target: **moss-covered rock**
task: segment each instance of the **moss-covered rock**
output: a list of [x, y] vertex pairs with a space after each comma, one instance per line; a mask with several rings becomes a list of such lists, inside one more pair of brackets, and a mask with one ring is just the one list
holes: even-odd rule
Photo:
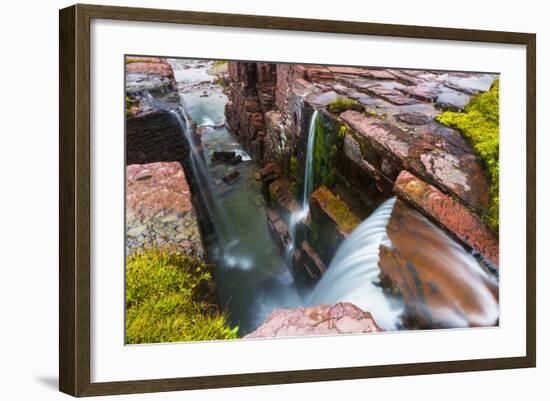
[[341, 132], [343, 126], [331, 118], [320, 112], [316, 122], [316, 132], [313, 153], [313, 187], [317, 188], [323, 185], [331, 187], [334, 184], [337, 172], [337, 160], [340, 149], [343, 143], [343, 136]]
[[211, 273], [204, 263], [192, 257], [168, 248], [148, 248], [128, 256], [126, 262], [126, 344], [190, 341], [220, 340], [237, 338], [238, 327], [228, 328], [225, 315], [219, 311], [215, 296]]
[[322, 186], [312, 193], [310, 205], [311, 209], [311, 220], [309, 224], [310, 233], [309, 241], [313, 247], [320, 255], [324, 263], [328, 265], [331, 259], [339, 245], [355, 228], [360, 223], [360, 219], [350, 210], [346, 203], [333, 194], [326, 186]]
[[329, 112], [336, 113], [340, 113], [346, 110], [350, 110], [350, 109], [358, 111], [363, 111], [363, 106], [358, 101], [345, 97], [338, 97], [327, 105], [326, 108]]
[[437, 116], [436, 120], [444, 125], [454, 127], [460, 130], [465, 137], [469, 140], [486, 167], [491, 183], [490, 189], [491, 199], [490, 204], [483, 216], [486, 223], [498, 234], [499, 224], [499, 81], [496, 80], [489, 91], [473, 97], [466, 107], [464, 112], [455, 112], [447, 111]]
[[321, 186], [312, 194], [312, 198], [331, 219], [342, 232], [349, 235], [353, 230], [360, 222], [360, 221], [344, 202], [334, 195], [329, 189], [324, 186]]
[[299, 188], [303, 185], [303, 176], [299, 174], [299, 164], [298, 159], [295, 155], [291, 155], [289, 163], [289, 177], [292, 181], [293, 192], [297, 197]]

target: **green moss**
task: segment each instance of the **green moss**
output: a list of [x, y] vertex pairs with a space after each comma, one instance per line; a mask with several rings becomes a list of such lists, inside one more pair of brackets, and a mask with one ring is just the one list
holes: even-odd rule
[[225, 81], [222, 76], [226, 71], [227, 73], [228, 66], [228, 62], [224, 60], [214, 60], [210, 66], [208, 70], [208, 74], [213, 75], [218, 77], [215, 82], [215, 83], [221, 86], [225, 89], [227, 87], [227, 83]]
[[322, 185], [330, 186], [334, 183], [336, 176], [336, 170], [338, 151], [343, 141], [343, 137], [339, 135], [340, 129], [332, 119], [327, 118], [325, 123], [325, 117], [320, 113], [316, 122], [316, 131], [313, 155], [313, 173], [314, 189]]
[[347, 233], [351, 233], [360, 222], [360, 220], [349, 208], [347, 204], [333, 194], [329, 189], [324, 186], [319, 187], [312, 196], [313, 196], [321, 207], [341, 229]]
[[128, 116], [132, 115], [131, 108], [137, 104], [138, 102], [138, 100], [130, 97], [126, 95], [125, 100], [125, 107], [126, 115]]
[[227, 65], [228, 63], [228, 61], [224, 60], [214, 60], [212, 64], [213, 67], [217, 67]]
[[346, 125], [342, 124], [341, 124], [338, 129], [338, 139], [343, 140], [348, 131], [348, 127]]
[[290, 158], [289, 167], [289, 174], [290, 178], [292, 181], [292, 185], [294, 194], [297, 195], [302, 180], [300, 179], [301, 177], [299, 173], [299, 165], [298, 158], [294, 155], [293, 154]]
[[340, 112], [351, 109], [362, 109], [361, 104], [355, 100], [345, 97], [338, 97], [328, 104], [327, 107], [328, 111]]
[[498, 234], [499, 226], [499, 83], [497, 79], [488, 92], [472, 97], [464, 112], [445, 112], [436, 117], [437, 121], [444, 125], [457, 128], [468, 139], [483, 162], [488, 172], [491, 183], [490, 187], [491, 201], [483, 216], [486, 223]]
[[154, 57], [132, 57], [130, 56], [125, 59], [126, 64], [130, 64], [139, 62], [140, 63], [154, 63], [158, 62], [156, 58]]
[[329, 200], [328, 207], [330, 211], [333, 215], [338, 224], [345, 232], [350, 233], [355, 229], [360, 222], [358, 218], [352, 213], [346, 204], [336, 197]]
[[189, 256], [166, 249], [148, 248], [127, 257], [126, 264], [126, 342], [130, 344], [185, 341], [220, 340], [237, 338], [238, 326], [232, 329], [227, 326], [224, 314], [219, 312], [213, 291], [211, 274], [205, 264]]

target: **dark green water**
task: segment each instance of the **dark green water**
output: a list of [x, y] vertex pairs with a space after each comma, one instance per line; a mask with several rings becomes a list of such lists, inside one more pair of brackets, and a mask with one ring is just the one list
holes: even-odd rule
[[[268, 230], [266, 216], [266, 206], [260, 191], [260, 184], [255, 177], [261, 167], [243, 150], [234, 135], [223, 126], [215, 127], [225, 122], [224, 109], [227, 99], [219, 86], [214, 83], [214, 77], [207, 74], [212, 62], [180, 59], [171, 61], [184, 106], [189, 116], [203, 132], [201, 142], [212, 184], [212, 191], [217, 211], [212, 216], [220, 241], [205, 244], [215, 264], [214, 277], [221, 306], [228, 312], [231, 326], [238, 325], [242, 336], [259, 326], [273, 309], [296, 307], [301, 304], [294, 281]], [[213, 151], [229, 151], [240, 153], [244, 161], [236, 165], [210, 161]], [[241, 176], [232, 184], [225, 184], [221, 178], [231, 170], [237, 170]]]

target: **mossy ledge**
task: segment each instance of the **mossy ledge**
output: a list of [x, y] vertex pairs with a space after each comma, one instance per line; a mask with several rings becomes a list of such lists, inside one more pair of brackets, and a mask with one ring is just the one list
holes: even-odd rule
[[313, 169], [314, 189], [322, 185], [333, 186], [337, 172], [337, 163], [338, 151], [341, 147], [343, 142], [343, 135], [340, 134], [340, 126], [332, 119], [324, 116], [323, 113], [320, 113], [315, 123], [316, 132], [313, 153]]
[[358, 111], [362, 111], [363, 107], [358, 101], [345, 97], [338, 97], [326, 106], [327, 110], [334, 113], [340, 113], [346, 110], [352, 109]]
[[219, 311], [215, 298], [211, 273], [206, 264], [194, 258], [168, 248], [147, 247], [127, 257], [126, 262], [126, 343], [134, 344], [169, 342], [237, 339], [238, 326], [232, 329], [227, 326], [225, 315]]
[[499, 228], [499, 81], [496, 80], [489, 91], [472, 97], [464, 112], [444, 112], [435, 118], [441, 124], [459, 129], [462, 133], [471, 143], [476, 152], [482, 160], [491, 180], [490, 189], [491, 200], [489, 206], [483, 214], [482, 218], [498, 236]]
[[325, 186], [320, 186], [311, 196], [344, 233], [349, 234], [359, 225], [360, 221], [344, 202], [337, 197]]

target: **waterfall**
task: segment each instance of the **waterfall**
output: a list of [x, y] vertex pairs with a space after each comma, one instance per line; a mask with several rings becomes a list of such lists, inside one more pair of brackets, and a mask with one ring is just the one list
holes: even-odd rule
[[217, 223], [214, 227], [217, 236], [221, 239], [222, 236], [229, 241], [229, 233], [231, 233], [225, 214], [221, 211], [219, 206], [212, 196], [213, 184], [208, 168], [204, 159], [199, 145], [197, 145], [195, 136], [193, 134], [193, 129], [190, 118], [187, 116], [184, 105], [182, 107], [178, 106], [158, 100], [147, 91], [144, 94], [150, 106], [157, 109], [166, 111], [174, 118], [186, 140], [190, 150], [191, 173], [197, 184], [197, 188], [206, 207], [210, 216], [215, 216]]
[[[151, 107], [169, 112], [175, 119], [180, 129], [180, 132], [184, 135], [190, 150], [192, 169], [192, 173], [195, 177], [202, 195], [206, 195], [203, 191], [203, 186], [206, 185], [208, 189], [211, 189], [211, 179], [201, 152], [196, 142], [190, 120], [186, 114], [185, 109], [181, 107], [175, 107], [172, 105], [158, 100], [147, 91], [144, 94], [148, 102]], [[209, 197], [203, 196], [204, 200]]]
[[309, 200], [313, 187], [313, 167], [312, 169], [314, 147], [315, 143], [316, 127], [318, 116], [318, 112], [319, 111], [315, 110], [312, 116], [310, 123], [308, 135], [305, 170], [304, 177], [304, 186], [302, 202], [302, 212], [303, 216], [302, 219], [306, 217], [309, 212]]
[[300, 210], [294, 212], [290, 215], [289, 224], [289, 233], [290, 241], [286, 249], [286, 260], [290, 265], [293, 252], [296, 246], [296, 232], [297, 226], [309, 215], [309, 202], [312, 190], [313, 190], [313, 155], [315, 143], [316, 127], [318, 116], [318, 110], [315, 110], [311, 118], [308, 134], [306, 156], [306, 161], [304, 173], [303, 191], [302, 202]]
[[379, 325], [386, 330], [395, 330], [402, 311], [399, 307], [392, 305], [391, 301], [379, 285], [379, 275], [380, 271], [378, 266], [380, 245], [391, 246], [391, 242], [387, 235], [386, 230], [395, 202], [396, 198], [391, 198], [385, 202], [377, 209], [353, 231], [339, 247], [328, 269], [306, 300], [306, 305], [331, 304], [347, 301], [353, 303], [365, 311], [370, 311]]

